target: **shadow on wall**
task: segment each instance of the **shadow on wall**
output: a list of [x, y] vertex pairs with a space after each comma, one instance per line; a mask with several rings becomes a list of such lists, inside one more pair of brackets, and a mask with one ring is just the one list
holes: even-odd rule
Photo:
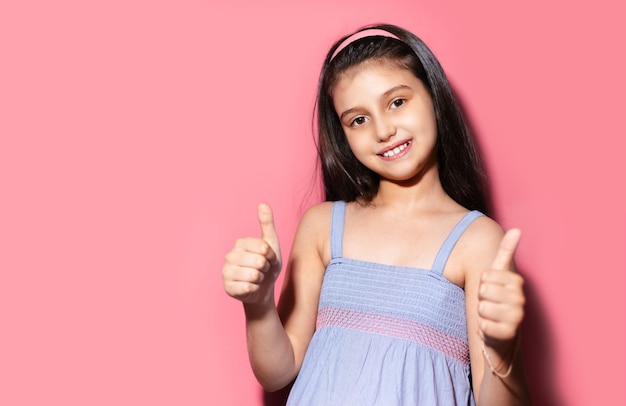
[[[539, 296], [532, 282], [523, 270], [517, 269], [525, 278], [524, 290], [526, 297], [525, 317], [522, 327], [522, 348], [526, 374], [533, 401], [533, 406], [560, 406], [564, 403], [556, 390], [554, 375], [553, 336], [545, 315]], [[487, 180], [489, 179], [489, 169], [485, 161], [485, 157], [478, 138], [476, 128], [472, 121], [463, 101], [460, 97], [453, 84], [451, 83], [452, 90], [456, 98], [469, 131], [474, 140], [477, 152], [482, 161]], [[498, 221], [498, 208], [493, 199], [493, 194], [491, 190], [491, 186], [488, 181], [485, 187], [488, 209], [492, 218]]]
[[[527, 278], [525, 282], [525, 293], [527, 297], [525, 312], [525, 317], [522, 327], [522, 348], [526, 374], [532, 397], [534, 406], [559, 406], [564, 404], [556, 388], [554, 370], [555, 365], [553, 335], [537, 293], [531, 281]], [[523, 269], [519, 272], [524, 275]]]
[[[525, 318], [522, 327], [522, 348], [526, 374], [532, 397], [534, 406], [561, 406], [563, 402], [556, 390], [554, 375], [553, 336], [545, 315], [539, 296], [532, 282], [526, 275], [523, 270], [517, 270], [526, 278], [524, 288], [526, 296]], [[485, 157], [478, 138], [476, 128], [472, 121], [463, 101], [451, 83], [452, 90], [456, 98], [469, 131], [474, 140], [478, 155], [481, 159], [487, 180], [489, 179], [489, 169], [485, 161]], [[488, 209], [492, 218], [498, 221], [498, 208], [494, 201], [491, 186], [488, 181], [485, 187]]]

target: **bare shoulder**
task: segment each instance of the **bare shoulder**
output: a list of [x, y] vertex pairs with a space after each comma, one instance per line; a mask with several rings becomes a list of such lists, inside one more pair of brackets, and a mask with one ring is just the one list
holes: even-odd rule
[[480, 216], [468, 227], [462, 238], [466, 244], [472, 244], [475, 249], [479, 248], [484, 245], [489, 245], [495, 241], [497, 245], [504, 234], [504, 230], [498, 223], [488, 216]]
[[302, 216], [300, 221], [299, 228], [304, 230], [308, 233], [313, 234], [322, 234], [330, 230], [330, 225], [333, 203], [334, 202], [323, 202], [312, 206], [307, 209]]
[[481, 216], [474, 221], [467, 229], [458, 241], [458, 245], [461, 262], [465, 270], [470, 272], [473, 270], [482, 271], [492, 262], [496, 254], [501, 240], [504, 235], [504, 229], [495, 221], [487, 216]]
[[302, 216], [299, 224], [294, 245], [299, 244], [314, 245], [324, 263], [328, 263], [330, 256], [329, 240], [333, 202], [323, 202], [309, 207]]
[[308, 208], [305, 212], [302, 217], [301, 222], [310, 222], [308, 221], [317, 222], [326, 220], [330, 222], [330, 216], [332, 212], [332, 209], [334, 202], [323, 202], [314, 205]]

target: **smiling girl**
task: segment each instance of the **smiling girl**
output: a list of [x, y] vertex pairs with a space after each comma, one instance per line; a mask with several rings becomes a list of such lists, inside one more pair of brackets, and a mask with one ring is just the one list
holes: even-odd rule
[[328, 52], [321, 73], [317, 98], [318, 148], [326, 201], [307, 209], [298, 227], [289, 258], [279, 305], [275, 305], [274, 284], [283, 264], [270, 207], [261, 203], [258, 210], [262, 238], [240, 238], [226, 257], [222, 272], [226, 292], [244, 304], [250, 362], [258, 381], [269, 391], [279, 390], [295, 380], [287, 403], [294, 405], [492, 405], [529, 404], [530, 398], [525, 380], [519, 344], [519, 330], [524, 314], [523, 278], [515, 272], [513, 257], [521, 234], [517, 229], [505, 232], [488, 215], [478, 157], [442, 68], [426, 45], [412, 33], [391, 24], [368, 27], [338, 41]]

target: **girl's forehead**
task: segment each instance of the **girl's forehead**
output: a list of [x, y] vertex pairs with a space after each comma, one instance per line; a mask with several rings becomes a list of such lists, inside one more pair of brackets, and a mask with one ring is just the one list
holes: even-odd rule
[[337, 80], [340, 80], [347, 77], [350, 78], [365, 72], [365, 73], [385, 75], [391, 72], [405, 71], [411, 74], [410, 70], [398, 63], [388, 59], [374, 59], [364, 61], [356, 65], [349, 67], [338, 75]]
[[410, 70], [395, 63], [383, 63], [378, 61], [372, 62], [368, 61], [349, 68], [340, 74], [337, 78], [331, 90], [333, 98], [345, 96], [345, 93], [353, 91], [357, 88], [363, 88], [375, 93], [377, 90], [386, 91], [386, 87], [402, 84], [410, 86], [421, 82]]

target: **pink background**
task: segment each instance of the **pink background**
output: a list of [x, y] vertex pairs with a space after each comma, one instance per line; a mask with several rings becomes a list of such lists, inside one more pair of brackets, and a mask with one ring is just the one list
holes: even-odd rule
[[528, 318], [524, 330], [526, 362], [537, 404], [624, 404], [626, 380], [625, 323], [626, 215], [624, 193], [624, 135], [624, 14], [618, 1], [427, 1], [321, 0], [312, 2], [233, 0], [220, 5], [201, 0], [157, 1], [23, 1], [2, 1], [0, 15], [0, 405], [261, 405], [263, 396], [248, 367], [241, 305], [223, 294], [220, 271], [223, 257], [237, 236], [258, 234], [255, 204], [264, 200], [273, 205], [284, 252], [288, 252], [298, 217], [310, 200], [314, 157], [310, 121], [318, 72], [326, 50], [336, 38], [366, 23], [385, 21], [403, 26], [419, 34], [439, 56], [476, 132], [492, 179], [498, 219], [505, 227], [520, 226], [525, 234], [516, 259], [528, 282]]

